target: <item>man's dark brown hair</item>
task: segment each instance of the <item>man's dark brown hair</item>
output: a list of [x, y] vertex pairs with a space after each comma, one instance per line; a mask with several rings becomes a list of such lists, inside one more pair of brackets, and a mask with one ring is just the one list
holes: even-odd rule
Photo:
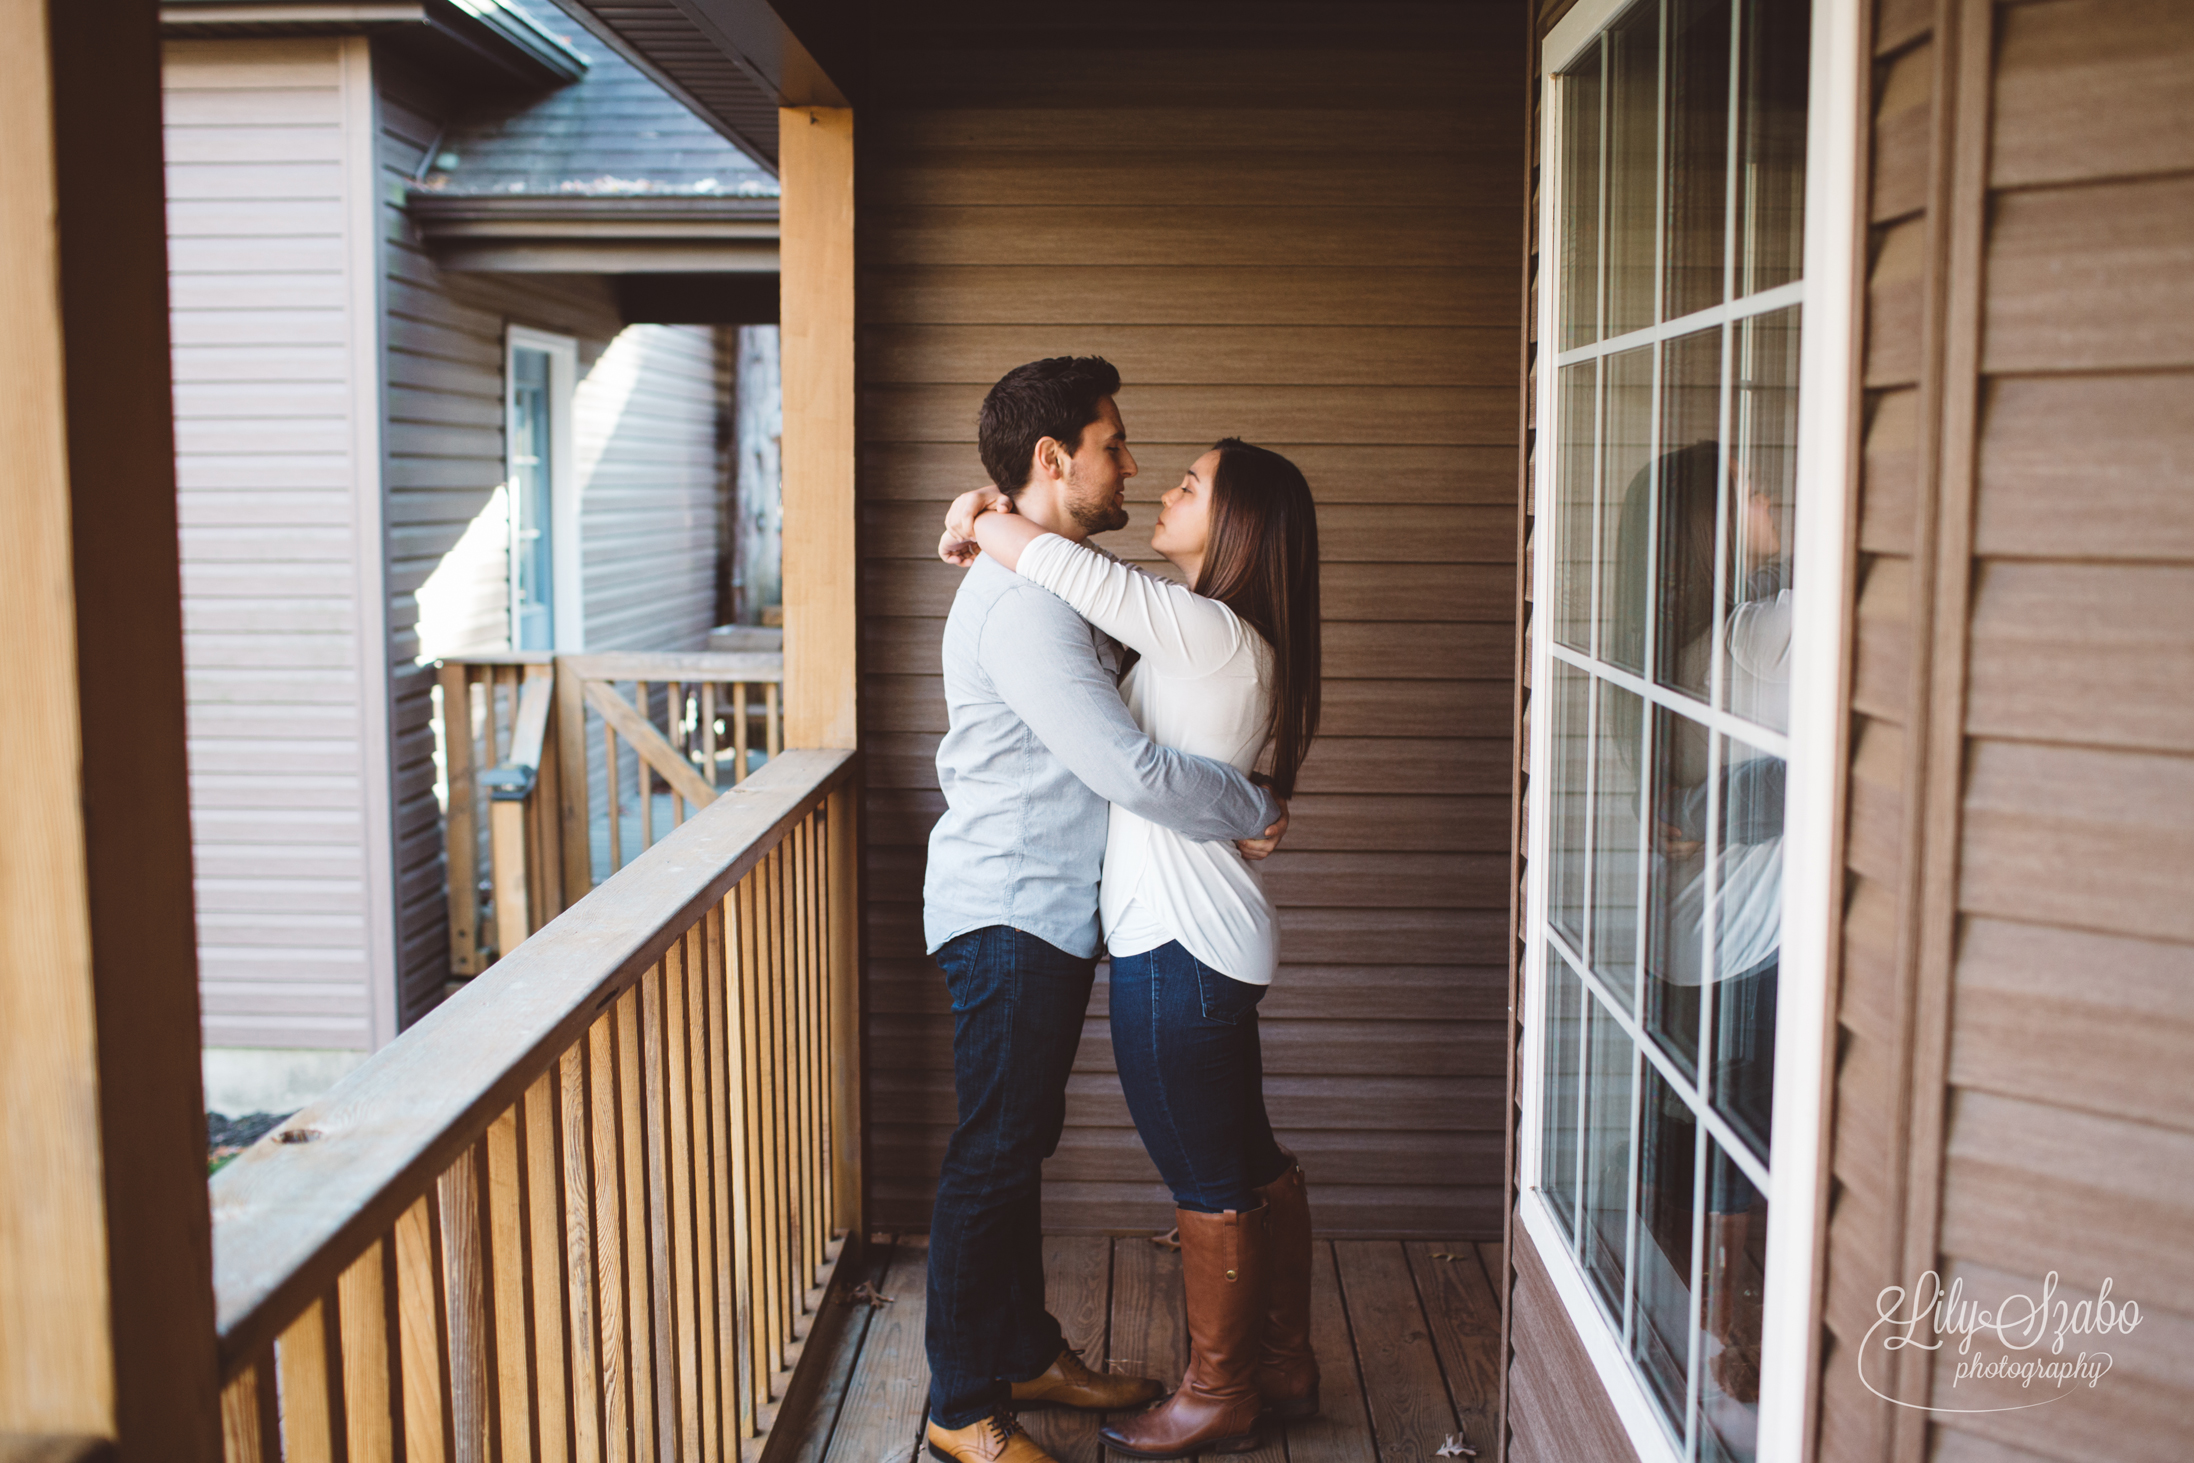
[[1034, 450], [1041, 439], [1049, 436], [1065, 445], [1070, 453], [1079, 445], [1083, 428], [1100, 417], [1099, 403], [1118, 392], [1121, 382], [1117, 369], [1101, 357], [1062, 357], [1034, 361], [1010, 370], [987, 393], [979, 415], [979, 455], [993, 483], [1010, 498], [1016, 496], [1031, 479]]

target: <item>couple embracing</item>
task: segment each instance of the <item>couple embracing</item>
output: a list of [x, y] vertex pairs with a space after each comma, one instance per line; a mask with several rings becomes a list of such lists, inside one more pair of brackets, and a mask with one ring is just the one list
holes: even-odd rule
[[[1016, 367], [991, 389], [980, 412], [980, 458], [996, 487], [962, 495], [949, 512], [940, 555], [968, 569], [946, 623], [942, 653], [950, 723], [936, 760], [949, 807], [931, 837], [925, 892], [926, 939], [952, 995], [958, 1124], [945, 1156], [932, 1223], [928, 1288], [929, 1453], [946, 1463], [1045, 1463], [1047, 1456], [1014, 1422], [1014, 1408], [1064, 1406], [1111, 1413], [1105, 1445], [1128, 1456], [1162, 1458], [1254, 1448], [1262, 1420], [1315, 1415], [1319, 1372], [1310, 1344], [1311, 1232], [1303, 1172], [1274, 1137], [1264, 1107], [1256, 1008], [1277, 968], [1277, 923], [1253, 864], [1273, 852], [1319, 715], [1320, 640], [1315, 509], [1304, 477], [1284, 456], [1228, 438], [1198, 458], [1164, 499], [1151, 546], [1183, 572], [1188, 586], [1141, 572], [1086, 543], [1089, 535], [1125, 527], [1124, 484], [1137, 470], [1116, 403], [1119, 373], [1102, 359], [1060, 357]], [[1175, 1200], [1192, 1355], [1177, 1388], [1158, 1405], [1159, 1381], [1087, 1369], [1043, 1304], [1040, 1168], [1062, 1135], [1066, 1086], [1101, 950], [1111, 957], [1111, 1030], [1119, 1074], [1137, 1130]]]

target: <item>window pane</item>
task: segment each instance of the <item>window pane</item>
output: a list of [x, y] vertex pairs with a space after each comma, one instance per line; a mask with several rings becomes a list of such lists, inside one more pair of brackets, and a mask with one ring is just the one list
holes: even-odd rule
[[1660, 6], [1652, 0], [1634, 6], [1607, 34], [1608, 76], [1607, 123], [1607, 231], [1606, 246], [1608, 301], [1604, 335], [1615, 336], [1650, 325], [1654, 320], [1657, 235], [1657, 166]]
[[1741, 81], [1738, 294], [1753, 294], [1801, 277], [1810, 7], [1802, 0], [1745, 0], [1742, 21], [1743, 74]]
[[1644, 702], [1635, 694], [1603, 681], [1598, 684], [1598, 716], [1595, 752], [1594, 826], [1592, 835], [1593, 925], [1590, 964], [1628, 1008], [1635, 1000], [1638, 879], [1640, 848], [1640, 777]]
[[1646, 540], [1641, 523], [1634, 523], [1633, 504], [1643, 504], [1649, 498], [1653, 411], [1652, 348], [1644, 347], [1605, 358], [1606, 397], [1602, 421], [1602, 493], [1609, 499], [1602, 515], [1603, 537], [1599, 657], [1642, 675], [1645, 666]]
[[1588, 741], [1587, 708], [1588, 678], [1584, 673], [1557, 660], [1551, 667], [1548, 784], [1549, 789], [1548, 916], [1551, 925], [1582, 952], [1586, 854]]
[[1561, 350], [1598, 340], [1599, 277], [1600, 163], [1602, 96], [1602, 46], [1596, 42], [1586, 54], [1587, 60], [1562, 76], [1562, 182], [1559, 238], [1561, 321], [1559, 337]]
[[552, 619], [551, 460], [549, 358], [545, 351], [521, 348], [511, 352], [511, 399], [508, 446], [512, 625], [511, 640], [513, 650], [546, 650], [555, 648]]
[[1596, 997], [1588, 999], [1583, 1171], [1580, 1224], [1583, 1268], [1614, 1315], [1621, 1316], [1627, 1235], [1630, 1145], [1635, 1057], [1632, 1046], [1608, 1008]]
[[1707, 1143], [1708, 1193], [1700, 1316], [1702, 1347], [1700, 1457], [1718, 1463], [1751, 1463], [1756, 1455], [1758, 1387], [1762, 1331], [1762, 1299], [1768, 1207], [1765, 1199], [1710, 1138]]
[[1666, 293], [1663, 318], [1673, 319], [1720, 303], [1724, 298], [1731, 23], [1731, 0], [1669, 0]]
[[1635, 1271], [1635, 1302], [1632, 1353], [1671, 1430], [1681, 1440], [1688, 1389], [1695, 1205], [1694, 1180], [1698, 1124], [1687, 1105], [1649, 1063], [1645, 1065], [1641, 1097], [1638, 1206], [1640, 1230]]
[[1787, 730], [1793, 539], [1795, 508], [1800, 311], [1792, 307], [1742, 321], [1736, 327], [1732, 417], [1736, 446], [1732, 461], [1729, 594], [1733, 605], [1725, 638], [1724, 697], [1731, 711], [1779, 731]]
[[1556, 467], [1556, 560], [1553, 567], [1552, 608], [1553, 634], [1558, 642], [1582, 651], [1590, 651], [1593, 541], [1594, 537], [1595, 399], [1597, 362], [1588, 361], [1561, 368], [1558, 377]]
[[1582, 984], [1562, 956], [1550, 950], [1546, 966], [1549, 975], [1544, 1052], [1544, 1081], [1540, 1188], [1566, 1232], [1575, 1235], [1577, 1189], [1578, 1119], [1582, 1065]]
[[1718, 327], [1678, 338], [1664, 346], [1661, 438], [1665, 449], [1657, 462], [1656, 681], [1704, 699], [1708, 693], [1712, 655], [1714, 611], [1714, 554], [1721, 453], [1719, 444], [1722, 332]]
[[1708, 755], [1709, 735], [1703, 725], [1658, 707], [1653, 720], [1652, 847], [1648, 869], [1648, 943], [1644, 1024], [1686, 1074], [1696, 1073], [1705, 929]]
[[1786, 782], [1784, 761], [1734, 739], [1722, 738], [1716, 876], [1719, 885], [1715, 959], [1712, 1092], [1715, 1106], [1761, 1158], [1769, 1155], [1782, 883], [1782, 840]]

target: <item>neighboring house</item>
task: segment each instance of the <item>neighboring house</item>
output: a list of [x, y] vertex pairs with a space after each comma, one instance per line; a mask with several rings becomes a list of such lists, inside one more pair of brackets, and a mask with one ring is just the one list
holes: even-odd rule
[[450, 971], [431, 694], [434, 656], [509, 650], [696, 650], [733, 609], [729, 589], [736, 326], [775, 320], [776, 183], [718, 133], [547, 4], [397, 7], [370, 25], [345, 6], [201, 6], [163, 9], [172, 307], [200, 955], [210, 1104], [232, 1108], [293, 1105], [439, 1001]]

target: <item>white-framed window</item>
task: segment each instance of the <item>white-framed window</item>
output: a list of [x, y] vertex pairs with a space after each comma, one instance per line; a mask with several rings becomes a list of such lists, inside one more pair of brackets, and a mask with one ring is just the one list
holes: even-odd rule
[[[1807, 336], [1825, 302], [1830, 338], [1846, 334], [1849, 268], [1830, 259], [1826, 292], [1816, 286], [1823, 190], [1850, 179], [1850, 148], [1824, 150], [1812, 92], [1823, 22], [1843, 18], [1848, 1], [1717, 0], [1581, 0], [1543, 47], [1537, 521], [1519, 1212], [1642, 1455], [1649, 1459], [1745, 1460], [1789, 1456], [1803, 1402], [1816, 1182], [1826, 844], [1819, 792], [1834, 775], [1821, 705], [1834, 706], [1843, 463], [1807, 407], [1848, 409], [1837, 349]], [[1848, 196], [1826, 209], [1850, 225]]]
[[577, 344], [572, 338], [511, 325], [506, 331], [505, 382], [505, 431], [509, 644], [512, 649], [575, 652], [583, 649], [583, 602], [580, 572], [578, 495], [574, 461], [572, 411], [577, 371]]

